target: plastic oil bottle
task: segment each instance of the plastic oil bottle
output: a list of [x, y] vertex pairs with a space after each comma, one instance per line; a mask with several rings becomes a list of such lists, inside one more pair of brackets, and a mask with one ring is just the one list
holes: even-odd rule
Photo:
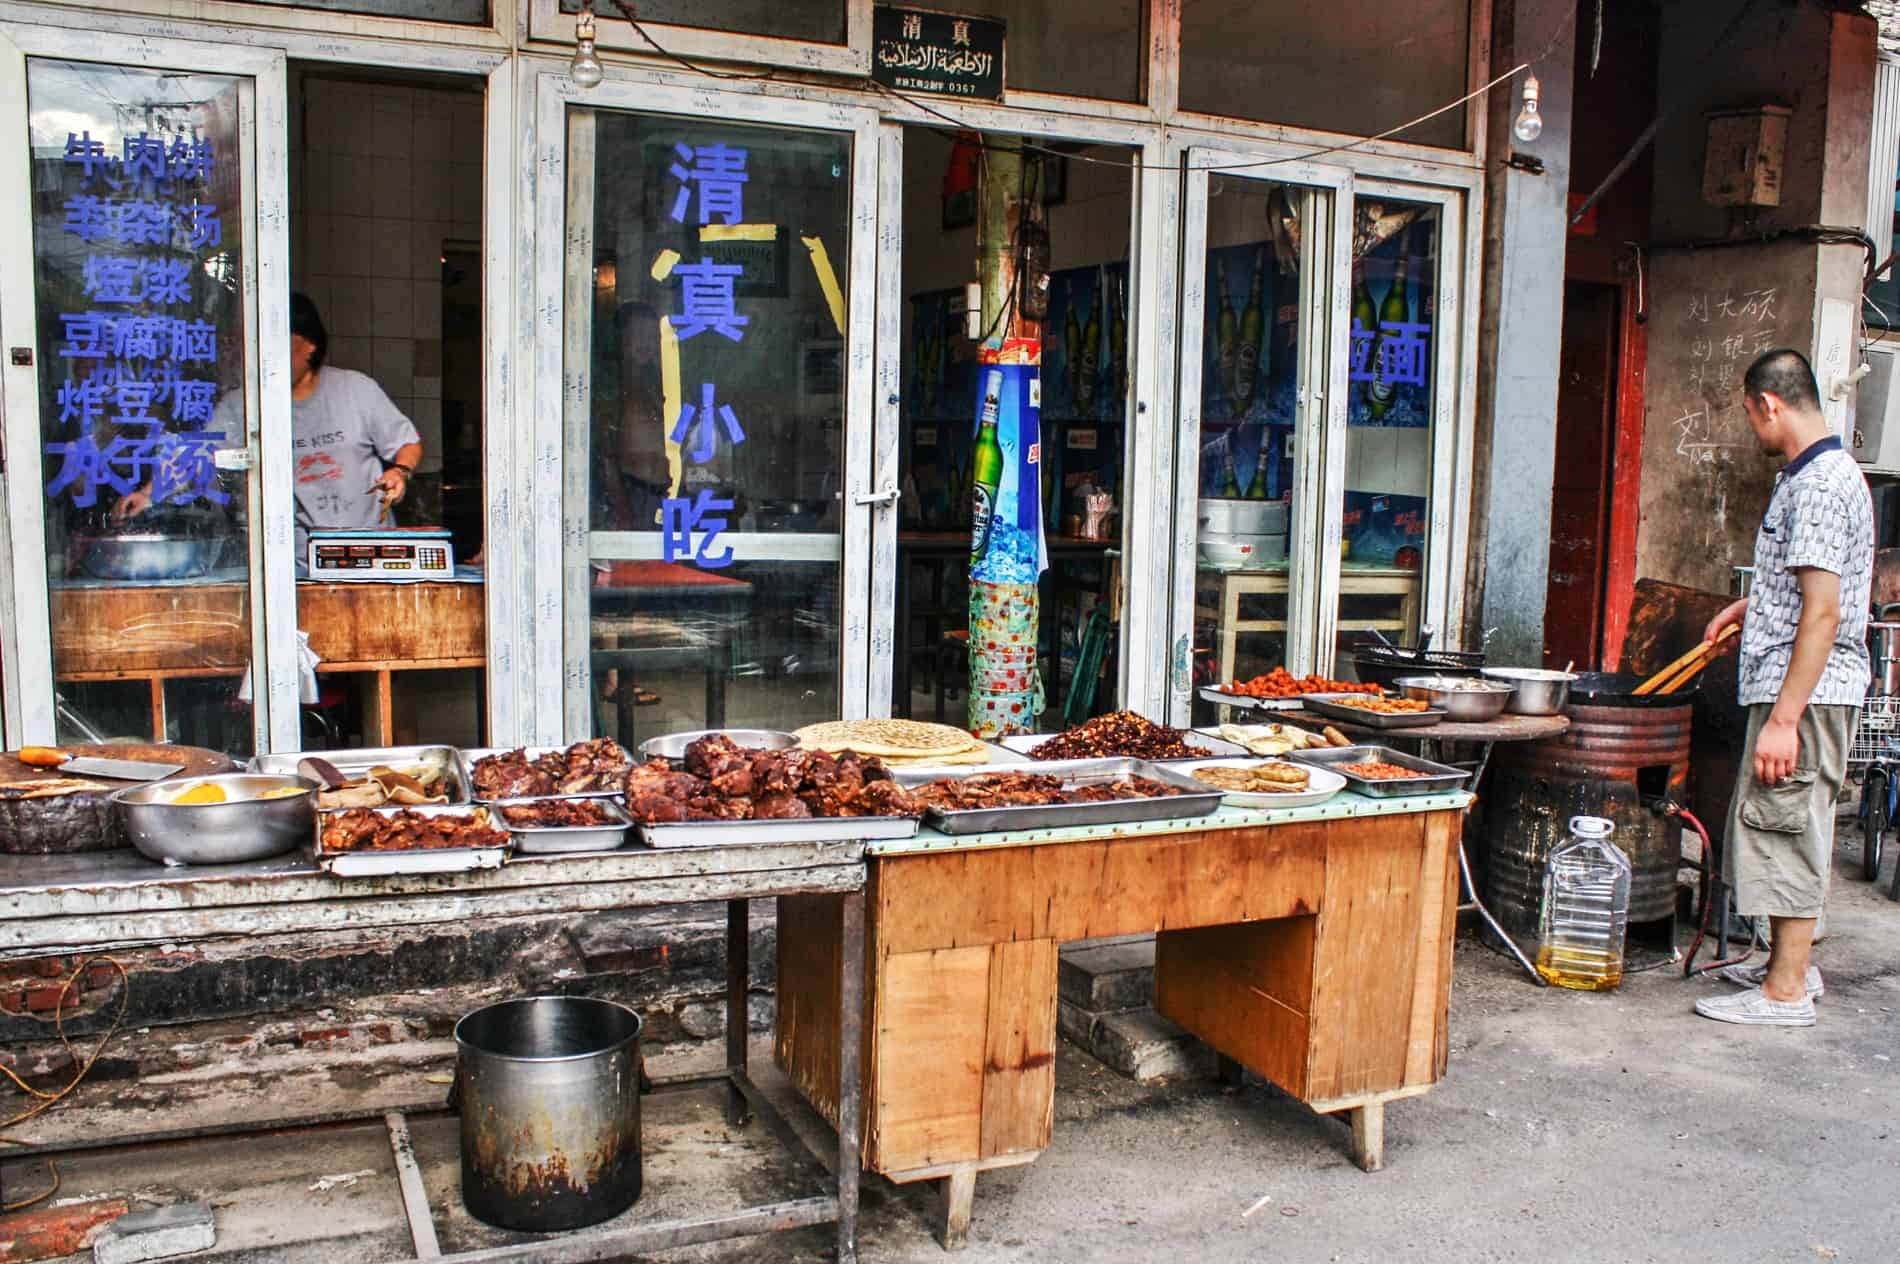
[[1582, 990], [1610, 990], [1621, 984], [1632, 867], [1622, 851], [1608, 840], [1614, 823], [1600, 817], [1578, 816], [1570, 819], [1570, 840], [1551, 850], [1545, 866], [1540, 924], [1540, 946], [1536, 962], [1538, 973], [1552, 985]]

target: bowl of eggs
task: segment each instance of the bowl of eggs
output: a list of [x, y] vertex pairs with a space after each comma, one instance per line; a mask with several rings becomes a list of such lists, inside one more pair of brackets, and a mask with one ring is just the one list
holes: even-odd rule
[[119, 790], [110, 799], [130, 843], [146, 858], [168, 864], [206, 865], [240, 863], [288, 852], [313, 837], [315, 828], [314, 792], [321, 788], [315, 780], [295, 775], [231, 773], [206, 776], [174, 778]]

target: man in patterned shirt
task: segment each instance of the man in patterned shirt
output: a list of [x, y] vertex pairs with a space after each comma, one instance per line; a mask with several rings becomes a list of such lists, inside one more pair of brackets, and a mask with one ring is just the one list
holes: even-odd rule
[[1755, 543], [1755, 581], [1751, 596], [1726, 607], [1704, 633], [1712, 641], [1730, 624], [1742, 624], [1738, 698], [1748, 711], [1748, 727], [1726, 837], [1739, 912], [1770, 917], [1773, 944], [1766, 966], [1733, 965], [1720, 974], [1748, 990], [1697, 1001], [1696, 1012], [1725, 1022], [1808, 1027], [1816, 1021], [1813, 1001], [1824, 993], [1820, 971], [1809, 964], [1813, 933], [1825, 899], [1833, 850], [1834, 807], [1869, 677], [1866, 637], [1872, 572], [1873, 526], [1871, 497], [1864, 477], [1824, 418], [1811, 366], [1798, 351], [1780, 348], [1760, 355], [1744, 374], [1744, 410], [1765, 453], [1785, 459]]

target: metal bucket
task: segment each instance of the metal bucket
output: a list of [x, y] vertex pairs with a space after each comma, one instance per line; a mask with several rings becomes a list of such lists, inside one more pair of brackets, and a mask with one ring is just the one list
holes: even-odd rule
[[641, 1191], [639, 1015], [625, 1006], [593, 997], [540, 996], [498, 1003], [466, 1014], [455, 1027], [463, 1200], [472, 1216], [499, 1227], [530, 1231], [571, 1230], [610, 1219], [633, 1205]]
[[1550, 850], [1567, 838], [1567, 820], [1576, 815], [1600, 816], [1615, 822], [1614, 840], [1631, 862], [1630, 923], [1657, 921], [1673, 915], [1680, 856], [1680, 823], [1652, 812], [1649, 803], [1663, 797], [1686, 804], [1693, 705], [1685, 700], [1663, 707], [1647, 697], [1632, 700], [1640, 705], [1571, 705], [1564, 710], [1572, 725], [1563, 735], [1533, 743], [1499, 744], [1493, 755], [1487, 804], [1489, 845], [1485, 899], [1504, 927], [1516, 933], [1536, 934], [1545, 862]]

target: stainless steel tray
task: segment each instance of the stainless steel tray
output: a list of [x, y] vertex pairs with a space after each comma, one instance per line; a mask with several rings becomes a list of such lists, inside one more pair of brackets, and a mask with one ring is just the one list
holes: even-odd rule
[[[473, 789], [473, 778], [475, 766], [481, 759], [507, 754], [516, 749], [525, 749], [526, 756], [531, 762], [544, 755], [565, 752], [570, 746], [532, 746], [524, 748], [508, 747], [498, 747], [465, 749], [461, 752], [469, 778], [472, 802], [485, 803], [497, 801], [483, 797]], [[619, 796], [623, 788], [617, 786], [611, 789], [597, 790], [571, 794], [558, 792], [552, 795], [541, 797], [609, 798]], [[629, 768], [638, 762], [629, 754]]]
[[898, 839], [909, 838], [917, 832], [919, 820], [913, 817], [859, 817], [851, 818], [801, 818], [781, 820], [702, 821], [639, 823], [636, 827], [643, 843], [657, 849], [693, 847], [739, 846], [758, 844], [813, 841], [824, 842]]
[[1306, 710], [1354, 725], [1382, 730], [1430, 726], [1445, 720], [1446, 714], [1442, 709], [1430, 708], [1424, 711], [1400, 713], [1381, 713], [1344, 705], [1331, 699], [1366, 695], [1304, 695], [1301, 701]]
[[[1290, 753], [1287, 759], [1337, 772], [1354, 792], [1372, 798], [1394, 798], [1446, 792], [1458, 789], [1468, 780], [1471, 772], [1424, 759], [1381, 745], [1356, 745], [1342, 748], [1312, 749]], [[1338, 765], [1369, 760], [1387, 763], [1424, 773], [1422, 777], [1382, 780], [1365, 779], [1342, 769]]]
[[1202, 686], [1198, 692], [1202, 699], [1238, 709], [1270, 711], [1299, 709], [1302, 703], [1300, 698], [1258, 698], [1228, 693], [1214, 686]]
[[[509, 845], [475, 848], [447, 848], [368, 852], [328, 852], [322, 846], [322, 831], [325, 819], [337, 812], [320, 812], [317, 816], [315, 852], [320, 869], [342, 877], [458, 872], [502, 867], [511, 849]], [[426, 816], [453, 815], [467, 816], [486, 811], [484, 807], [468, 805], [401, 807], [367, 809], [381, 816], [392, 816], [401, 811], [411, 811]]]
[[[1196, 731], [1187, 731], [1184, 738], [1191, 746], [1203, 748], [1206, 754], [1180, 757], [1184, 759], [1202, 759], [1216, 757], [1250, 757], [1250, 752], [1240, 745]], [[995, 744], [1011, 752], [1024, 756], [1026, 761], [1041, 768], [1061, 763], [1089, 762], [1076, 760], [1056, 761], [1037, 761], [1032, 753], [1036, 747], [1058, 735], [1054, 734], [1021, 734], [1000, 738]], [[1134, 761], [1134, 762], [1173, 763], [1179, 760]], [[982, 766], [974, 766], [979, 772]]]
[[565, 796], [547, 798], [498, 800], [488, 803], [497, 825], [512, 836], [516, 850], [522, 854], [566, 853], [614, 850], [625, 844], [627, 831], [633, 828], [634, 822], [618, 803], [610, 799], [585, 796], [570, 796], [600, 803], [615, 823], [604, 826], [548, 826], [515, 824], [508, 817], [505, 809], [514, 806], [557, 801]]
[[[1213, 812], [1221, 802], [1223, 792], [1178, 773], [1171, 765], [1128, 759], [1049, 760], [1031, 767], [1012, 767], [1008, 771], [1059, 777], [1067, 785], [1096, 783], [1140, 776], [1183, 788], [1186, 793], [1175, 797], [1125, 799], [1096, 803], [991, 808], [946, 812], [930, 808], [927, 816], [941, 832], [956, 835], [1073, 827], [1151, 820], [1195, 818]], [[893, 778], [908, 788], [939, 780], [960, 780], [997, 770], [976, 766], [952, 769], [896, 771]]]
[[698, 739], [723, 734], [739, 746], [750, 749], [775, 750], [787, 750], [797, 746], [797, 738], [788, 731], [735, 728], [678, 732], [647, 739], [638, 746], [638, 757], [642, 760], [653, 758], [683, 759], [687, 745]]
[[248, 763], [251, 770], [262, 774], [297, 775], [297, 763], [306, 756], [324, 759], [348, 779], [365, 778], [373, 767], [383, 765], [401, 770], [409, 766], [441, 760], [446, 763], [447, 792], [450, 806], [471, 803], [469, 772], [458, 749], [445, 745], [418, 745], [412, 746], [255, 755]]

